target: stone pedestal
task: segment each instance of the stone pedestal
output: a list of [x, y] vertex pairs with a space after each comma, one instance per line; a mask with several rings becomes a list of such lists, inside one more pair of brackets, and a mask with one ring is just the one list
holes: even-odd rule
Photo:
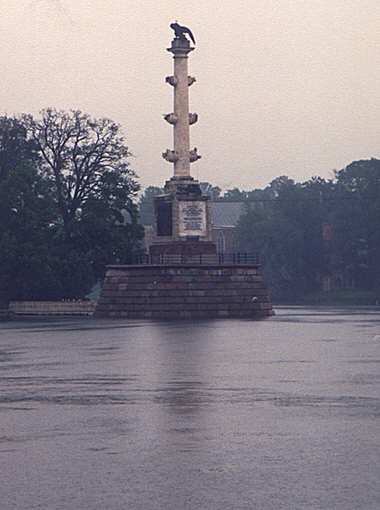
[[210, 242], [212, 238], [211, 223], [211, 211], [208, 197], [202, 194], [200, 187], [198, 182], [190, 178], [183, 179], [173, 178], [165, 184], [165, 194], [155, 198], [155, 215], [156, 219], [155, 228], [154, 244], [173, 242], [197, 241], [202, 244], [204, 242]]
[[271, 316], [273, 312], [268, 291], [265, 285], [258, 265], [248, 265], [244, 266], [211, 264], [203, 265], [177, 265], [109, 266], [106, 275], [100, 299], [98, 303], [95, 315], [97, 317], [164, 320], [187, 319], [240, 318], [258, 319]]

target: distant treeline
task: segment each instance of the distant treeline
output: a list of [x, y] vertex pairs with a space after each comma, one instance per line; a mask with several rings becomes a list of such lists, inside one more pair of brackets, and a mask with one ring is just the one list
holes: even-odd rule
[[[339, 300], [344, 296], [353, 303], [374, 303], [380, 299], [380, 161], [375, 159], [354, 162], [336, 173], [333, 179], [328, 180], [318, 177], [299, 183], [285, 176], [277, 177], [265, 189], [243, 190], [235, 188], [222, 193], [219, 187], [208, 186], [207, 191], [214, 200], [236, 201], [244, 203], [243, 213], [237, 226], [237, 235], [241, 252], [259, 252], [274, 299], [278, 301], [301, 302], [307, 300], [318, 302], [322, 290], [326, 296]], [[147, 225], [153, 216], [152, 197], [163, 190], [159, 188], [149, 187], [140, 199], [141, 217]]]
[[[15, 299], [54, 299], [83, 297], [104, 274], [105, 265], [111, 263], [127, 263], [142, 250], [143, 224], [153, 224], [153, 197], [164, 190], [153, 187], [147, 188], [137, 203], [138, 183], [129, 163], [129, 152], [119, 126], [109, 119], [95, 119], [79, 111], [65, 112], [47, 108], [37, 118], [27, 115], [16, 117], [0, 116], [0, 300]], [[359, 291], [373, 301], [380, 298], [380, 160], [370, 159], [351, 163], [329, 180], [317, 177], [300, 184], [284, 176], [276, 178], [266, 188], [247, 191], [235, 188], [222, 193], [220, 188], [204, 183], [202, 190], [215, 200], [244, 202], [243, 213], [236, 228], [240, 251], [259, 252], [274, 299], [294, 302], [305, 299], [323, 290], [333, 293], [341, 289]]]
[[[342, 296], [354, 295], [352, 302], [358, 302], [360, 294], [363, 303], [375, 303], [380, 297], [380, 160], [372, 159], [353, 162], [341, 171], [335, 172], [335, 179], [327, 180], [318, 177], [302, 183], [297, 183], [285, 176], [275, 179], [266, 189], [249, 192], [235, 190], [229, 195], [240, 196], [246, 201], [245, 213], [238, 224], [238, 233], [241, 249], [249, 251], [258, 251], [261, 255], [269, 282], [275, 299], [295, 302], [313, 298], [321, 290], [335, 296], [340, 290]], [[353, 290], [362, 292], [354, 294]]]

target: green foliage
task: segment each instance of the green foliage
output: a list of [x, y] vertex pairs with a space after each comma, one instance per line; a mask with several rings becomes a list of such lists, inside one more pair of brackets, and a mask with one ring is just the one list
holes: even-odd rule
[[129, 151], [121, 134], [119, 125], [108, 119], [94, 119], [78, 110], [68, 112], [46, 109], [41, 112], [41, 119], [36, 120], [30, 115], [23, 115], [23, 122], [31, 139], [37, 147], [41, 157], [41, 169], [52, 183], [58, 210], [64, 226], [66, 234], [70, 236], [71, 224], [75, 222], [83, 207], [91, 201], [100, 201], [116, 213], [125, 207], [132, 215], [137, 212], [132, 200], [139, 188], [128, 162]]
[[[94, 119], [79, 111], [64, 112], [47, 108], [38, 120], [27, 114], [20, 119], [0, 116], [0, 305], [9, 299], [54, 299], [83, 297], [102, 276], [106, 265], [112, 263], [127, 263], [141, 250], [142, 224], [154, 224], [153, 198], [164, 191], [159, 187], [149, 187], [142, 194], [137, 208], [136, 198], [139, 187], [129, 164], [129, 152], [119, 126], [109, 119]], [[244, 191], [234, 188], [224, 193], [223, 200], [244, 201], [247, 206], [238, 226], [241, 251], [260, 252], [275, 299], [296, 301], [305, 296], [316, 296], [320, 290], [322, 278], [328, 275], [344, 287], [355, 287], [367, 296], [380, 295], [380, 160], [372, 159], [353, 162], [337, 173], [331, 182], [317, 177], [303, 183], [297, 183], [285, 176], [280, 176], [263, 189]], [[220, 190], [204, 183], [206, 192], [220, 199]], [[323, 237], [325, 225], [330, 227], [331, 237]]]
[[0, 182], [0, 215], [2, 219], [0, 230], [0, 288], [11, 298], [32, 295], [40, 291], [46, 278], [45, 268], [49, 266], [50, 255], [49, 250], [49, 225], [53, 215], [53, 205], [46, 184], [37, 173], [36, 168], [32, 166], [21, 166], [10, 170], [7, 177]]
[[0, 182], [8, 178], [11, 171], [16, 167], [20, 167], [34, 163], [38, 160], [37, 148], [35, 144], [32, 140], [28, 140], [26, 136], [26, 128], [18, 119], [4, 116], [5, 117], [0, 117]]
[[358, 282], [362, 288], [370, 290], [376, 289], [380, 295], [380, 269], [379, 265], [380, 257], [380, 161], [375, 159], [354, 161], [344, 169], [336, 173], [336, 189], [337, 205], [334, 211], [334, 223], [336, 227], [336, 248], [340, 255], [341, 264], [345, 266], [351, 274], [355, 274]]
[[[312, 217], [306, 229], [305, 207], [302, 199], [305, 193], [302, 188], [286, 183], [283, 188], [272, 182], [268, 195], [275, 194], [275, 199], [265, 202], [262, 210], [250, 210], [241, 219], [239, 226], [240, 241], [246, 251], [258, 251], [265, 262], [270, 286], [275, 294], [281, 296], [294, 296], [299, 292], [310, 290], [314, 282], [314, 272], [320, 264], [320, 258], [316, 253], [319, 247], [313, 246], [320, 237], [319, 225], [315, 226]], [[313, 267], [313, 272], [308, 270]]]
[[144, 191], [140, 198], [139, 203], [139, 211], [140, 221], [142, 225], [154, 225], [155, 220], [154, 207], [154, 197], [155, 197], [164, 193], [163, 188], [152, 186], [148, 186]]
[[213, 185], [206, 181], [207, 182], [200, 182], [200, 187], [202, 191], [203, 194], [207, 195], [210, 199], [215, 201], [220, 199], [221, 192], [221, 188], [217, 186], [213, 186]]
[[142, 229], [137, 223], [137, 209], [134, 200], [138, 187], [128, 163], [128, 150], [120, 133], [119, 126], [107, 119], [93, 119], [78, 111], [68, 113], [51, 110], [43, 111], [41, 120], [36, 120], [29, 116], [23, 116], [21, 120], [4, 117], [0, 118], [0, 215], [2, 219], [0, 227], [0, 294], [13, 299], [54, 299], [83, 297], [103, 274], [106, 264], [127, 262], [135, 253], [140, 251], [140, 241], [143, 235]]
[[[266, 189], [245, 193], [248, 206], [246, 214], [242, 216], [238, 228], [241, 250], [246, 251], [256, 251], [260, 253], [274, 298], [281, 300], [296, 301], [321, 289], [322, 278], [328, 276], [339, 286], [351, 286], [380, 294], [380, 233], [379, 229], [380, 215], [380, 161], [372, 159], [354, 162], [336, 174], [336, 178], [330, 182], [317, 177], [303, 183], [297, 183], [284, 176], [274, 179]], [[331, 228], [332, 235], [330, 239], [323, 239], [323, 229], [326, 224]], [[239, 193], [234, 189], [234, 197]]]
[[244, 201], [249, 199], [249, 192], [235, 188], [226, 191], [223, 196], [223, 200], [230, 201]]

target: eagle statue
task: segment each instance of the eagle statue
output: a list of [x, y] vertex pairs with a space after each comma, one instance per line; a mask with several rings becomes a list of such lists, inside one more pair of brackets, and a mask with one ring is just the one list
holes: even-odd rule
[[176, 22], [170, 24], [170, 28], [174, 30], [175, 34], [175, 37], [180, 38], [186, 38], [185, 35], [186, 34], [190, 37], [191, 41], [195, 44], [195, 39], [190, 29], [187, 27], [180, 25]]

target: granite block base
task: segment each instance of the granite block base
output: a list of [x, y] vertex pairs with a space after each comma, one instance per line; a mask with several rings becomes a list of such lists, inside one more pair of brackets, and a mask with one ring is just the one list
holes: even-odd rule
[[138, 265], [108, 266], [102, 289], [95, 313], [96, 317], [163, 320], [174, 319], [245, 318], [255, 319], [267, 317], [273, 314], [270, 296], [258, 265], [209, 265]]

